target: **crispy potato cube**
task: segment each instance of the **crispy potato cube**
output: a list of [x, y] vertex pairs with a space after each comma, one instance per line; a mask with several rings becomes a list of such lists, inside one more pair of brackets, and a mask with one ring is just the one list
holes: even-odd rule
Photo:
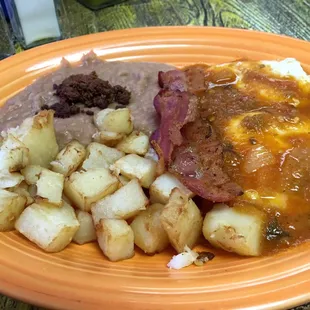
[[113, 219], [101, 219], [99, 223], [96, 226], [96, 230], [98, 242], [99, 246], [106, 257], [111, 261], [119, 261], [123, 260], [128, 259], [134, 256], [134, 234], [131, 228], [125, 220]]
[[23, 181], [22, 183], [10, 189], [10, 191], [15, 193], [26, 198], [26, 206], [27, 206], [31, 205], [34, 201], [34, 199], [30, 194], [28, 190], [29, 187], [28, 187], [27, 183]]
[[121, 158], [114, 163], [110, 168], [116, 175], [121, 174], [130, 179], [137, 178], [140, 182], [143, 187], [148, 188], [152, 184], [155, 179], [156, 175], [156, 169], [157, 165], [155, 161], [141, 157], [135, 154], [130, 154]]
[[50, 110], [48, 111], [44, 110], [39, 112], [38, 114], [33, 117], [28, 118], [24, 120], [20, 127], [14, 128], [8, 130], [8, 134], [12, 134], [16, 138], [22, 142], [29, 150], [29, 154], [30, 164], [37, 165], [48, 168], [50, 163], [56, 156], [59, 150], [56, 138], [54, 127], [54, 111]]
[[159, 253], [169, 246], [169, 238], [161, 223], [161, 215], [164, 205], [158, 204], [153, 204], [144, 211], [140, 212], [134, 219], [130, 225], [134, 233], [135, 244], [146, 253], [149, 254]]
[[97, 202], [91, 209], [92, 214], [95, 225], [99, 223], [100, 219], [105, 218], [127, 219], [134, 216], [140, 212], [141, 210], [145, 210], [148, 203], [148, 200], [143, 191], [138, 181], [135, 179], [119, 189], [113, 194], [102, 199]]
[[65, 177], [69, 175], [73, 172], [78, 169], [78, 168], [82, 163], [86, 156], [86, 151], [84, 146], [77, 141], [73, 140], [67, 144], [57, 155], [55, 160], [50, 163], [52, 171], [63, 174]]
[[4, 189], [14, 187], [20, 184], [24, 179], [23, 175], [17, 172], [10, 173], [5, 171], [0, 171], [0, 190], [1, 188]]
[[79, 223], [77, 219], [73, 208], [68, 204], [64, 202], [62, 206], [58, 208], [44, 204], [37, 204], [35, 203], [26, 208], [18, 219], [15, 224], [15, 228], [28, 239], [36, 244], [46, 252], [58, 252], [64, 249], [71, 241], [79, 227]]
[[188, 189], [174, 176], [170, 173], [165, 173], [156, 178], [156, 179], [152, 184], [150, 187], [150, 199], [152, 203], [158, 202], [159, 203], [164, 204], [168, 203], [171, 192], [174, 188], [178, 188], [186, 197], [191, 198], [195, 195]]
[[185, 195], [177, 188], [172, 190], [170, 198], [168, 204], [164, 208], [161, 215], [161, 222], [163, 227], [167, 233], [171, 244], [176, 250], [179, 253], [183, 252], [184, 248], [187, 245], [190, 249], [194, 246], [198, 239], [201, 234], [202, 228], [202, 224], [203, 220], [200, 211], [194, 202]]
[[252, 256], [259, 256], [262, 251], [262, 246], [263, 234], [265, 227], [265, 214], [261, 211], [250, 205], [247, 205], [246, 208], [230, 207], [224, 204], [216, 204], [211, 211], [206, 214], [203, 224], [203, 235], [213, 246], [224, 249], [224, 250], [237, 253], [241, 255]]
[[0, 231], [2, 232], [7, 231], [14, 230], [14, 226], [16, 221], [24, 209], [26, 205], [26, 198], [16, 193], [5, 190], [0, 190]]
[[10, 172], [16, 172], [20, 170], [26, 166], [29, 162], [29, 149], [20, 141], [10, 134], [8, 134], [0, 148], [0, 170], [4, 170]]
[[96, 132], [92, 137], [94, 141], [111, 147], [115, 146], [124, 138], [124, 134], [115, 132], [103, 131], [99, 131], [101, 132]]
[[89, 212], [91, 208], [91, 204], [96, 202], [104, 197], [113, 193], [118, 189], [119, 183], [118, 179], [110, 173], [110, 171], [104, 168], [98, 169], [91, 169], [87, 171], [74, 172], [65, 180], [64, 193], [71, 202], [77, 207], [81, 210]]
[[130, 178], [129, 180], [127, 177], [120, 175], [117, 176], [117, 177], [119, 180], [121, 184], [121, 186], [123, 186], [130, 182]]
[[148, 152], [150, 143], [149, 142], [149, 138], [147, 135], [140, 131], [133, 131], [129, 136], [125, 137], [122, 141], [117, 144], [116, 148], [121, 151], [128, 154], [135, 154], [144, 156], [147, 152]]
[[95, 142], [88, 144], [87, 151], [87, 156], [85, 161], [83, 162], [82, 167], [83, 170], [87, 170], [95, 168], [109, 168], [109, 166], [119, 159], [125, 155], [124, 153], [118, 150], [104, 145], [96, 142]]
[[43, 170], [48, 170], [38, 165], [30, 165], [21, 170], [21, 174], [22, 174], [24, 178], [26, 183], [29, 185], [35, 185], [39, 179], [40, 175]]
[[130, 134], [133, 130], [133, 123], [129, 108], [122, 108], [124, 109], [119, 109], [115, 110], [111, 109], [105, 109], [101, 111], [94, 115], [94, 121], [96, 125], [100, 131], [106, 131], [119, 133], [126, 134]]
[[91, 242], [97, 239], [95, 228], [92, 217], [89, 213], [84, 211], [78, 210], [76, 210], [76, 216], [80, 224], [80, 226], [78, 230], [75, 234], [73, 238], [73, 241], [78, 244], [84, 244], [90, 242]]
[[42, 198], [42, 201], [45, 202], [52, 204], [56, 206], [60, 206], [62, 203], [62, 195], [64, 184], [64, 175], [59, 173], [57, 173], [46, 169], [42, 171], [36, 184], [37, 186], [37, 195]]

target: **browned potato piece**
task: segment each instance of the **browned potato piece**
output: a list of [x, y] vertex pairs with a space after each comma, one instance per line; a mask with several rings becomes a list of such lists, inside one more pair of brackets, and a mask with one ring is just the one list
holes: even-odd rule
[[4, 140], [1, 146], [0, 151], [0, 170], [5, 171], [12, 172], [16, 172], [20, 170], [26, 166], [29, 162], [29, 149], [20, 141], [10, 134], [9, 133]]
[[212, 245], [230, 252], [234, 252], [240, 255], [253, 256], [258, 256], [262, 254], [262, 242], [265, 229], [266, 215], [261, 211], [250, 204], [243, 208], [237, 207], [230, 207], [224, 204], [216, 204], [211, 211], [206, 214], [203, 224], [203, 235]]
[[107, 146], [112, 147], [116, 146], [124, 137], [124, 134], [115, 132], [103, 131], [99, 131], [101, 132], [96, 132], [92, 137], [95, 142], [101, 143]]
[[112, 148], [109, 147], [99, 143], [93, 142], [88, 145], [87, 150], [87, 155], [85, 160], [82, 165], [82, 170], [87, 170], [95, 168], [109, 168], [111, 164], [112, 164], [119, 159], [125, 155], [124, 153], [116, 149]]
[[74, 210], [71, 206], [64, 202], [62, 206], [58, 208], [44, 204], [33, 204], [25, 209], [15, 224], [15, 228], [28, 239], [36, 244], [46, 252], [58, 252], [64, 249], [71, 241], [79, 227], [79, 223], [76, 218]]
[[16, 193], [5, 190], [0, 190], [0, 232], [14, 230], [14, 228], [15, 222], [20, 215], [24, 209], [26, 205], [26, 198]]
[[0, 171], [0, 189], [5, 189], [9, 188], [14, 187], [20, 184], [24, 179], [23, 175], [17, 172], [10, 173], [5, 171]]
[[176, 250], [179, 253], [183, 252], [186, 245], [190, 248], [194, 246], [198, 239], [201, 234], [202, 228], [202, 224], [203, 220], [200, 211], [194, 202], [185, 195], [177, 188], [172, 190], [172, 192], [168, 204], [164, 208], [161, 215], [161, 222], [163, 227], [167, 233], [171, 244]]
[[59, 150], [56, 138], [54, 127], [54, 111], [50, 110], [48, 111], [44, 110], [39, 112], [35, 117], [26, 118], [20, 126], [16, 128], [12, 128], [8, 130], [8, 134], [12, 134], [16, 138], [22, 142], [29, 150], [29, 154], [30, 164], [37, 165], [48, 168], [50, 163], [56, 156]]
[[126, 134], [130, 134], [133, 130], [133, 124], [132, 119], [129, 108], [122, 108], [124, 109], [119, 109], [115, 110], [111, 109], [105, 109], [101, 111], [94, 115], [94, 121], [97, 127], [100, 131], [106, 131], [119, 133]]
[[84, 146], [77, 141], [73, 140], [67, 144], [58, 154], [55, 160], [51, 162], [51, 170], [55, 172], [63, 174], [65, 177], [69, 175], [79, 168], [78, 167], [82, 164], [82, 163], [85, 158], [86, 154], [86, 151]]
[[80, 224], [80, 226], [73, 239], [74, 242], [81, 245], [86, 243], [91, 242], [97, 239], [96, 234], [95, 228], [92, 217], [88, 212], [82, 211], [80, 210], [76, 210], [76, 216]]
[[30, 195], [29, 190], [29, 188], [26, 182], [23, 181], [22, 183], [17, 186], [10, 188], [10, 191], [15, 193], [26, 198], [26, 206], [27, 206], [31, 205], [34, 201], [34, 198]]
[[117, 144], [117, 149], [127, 154], [131, 154], [144, 155], [148, 152], [149, 146], [149, 138], [147, 135], [140, 131], [133, 131], [129, 136], [125, 137], [122, 141]]
[[97, 235], [98, 243], [105, 256], [111, 261], [119, 261], [123, 260], [128, 259], [134, 256], [134, 234], [131, 228], [125, 220], [113, 219], [101, 219], [100, 222], [96, 226], [96, 231]]
[[137, 178], [142, 186], [143, 187], [148, 188], [152, 184], [156, 177], [156, 169], [157, 165], [155, 161], [141, 157], [135, 154], [130, 154], [121, 158], [114, 163], [110, 168], [116, 175], [122, 174], [124, 176], [130, 179]]
[[171, 192], [174, 188], [178, 188], [184, 195], [190, 198], [192, 198], [194, 195], [191, 191], [184, 186], [177, 178], [170, 173], [167, 172], [157, 177], [150, 187], [150, 200], [154, 203], [156, 202], [164, 204], [168, 203]]
[[153, 204], [147, 208], [147, 210], [140, 212], [134, 219], [130, 225], [134, 233], [135, 244], [147, 254], [151, 254], [158, 253], [164, 250], [169, 244], [169, 240], [168, 236], [166, 232], [163, 228], [161, 222], [161, 215], [164, 205], [158, 204]]
[[104, 168], [98, 169], [91, 169], [87, 171], [81, 171], [72, 173], [65, 181], [64, 189], [64, 193], [69, 200], [77, 207], [81, 210], [86, 211], [90, 211], [91, 207], [91, 204], [96, 202], [104, 197], [113, 193], [118, 189], [119, 183], [118, 179], [110, 173], [110, 171]]
[[54, 172], [46, 169], [44, 169], [41, 173], [39, 177], [39, 179], [36, 184], [37, 186], [37, 194], [40, 198], [39, 199], [43, 201], [51, 204], [55, 206], [61, 206], [62, 204], [62, 195], [64, 183], [64, 175], [59, 173]]
[[100, 219], [105, 218], [128, 219], [138, 214], [141, 210], [145, 210], [148, 203], [148, 200], [143, 191], [138, 181], [134, 179], [119, 189], [113, 194], [106, 197], [100, 200], [91, 208], [93, 219], [95, 224], [99, 223]]
[[25, 180], [25, 182], [29, 185], [35, 185], [39, 179], [40, 175], [43, 170], [48, 170], [38, 165], [28, 165], [28, 166], [21, 170], [21, 174], [22, 174]]

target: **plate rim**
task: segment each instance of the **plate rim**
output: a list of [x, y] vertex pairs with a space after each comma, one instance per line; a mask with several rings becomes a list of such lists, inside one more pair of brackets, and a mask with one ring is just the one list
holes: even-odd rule
[[[251, 34], [255, 37], [267, 38], [271, 40], [282, 41], [289, 42], [309, 50], [310, 42], [301, 39], [289, 37], [284, 35], [268, 33], [255, 30], [248, 30], [235, 28], [217, 27], [193, 26], [161, 26], [159, 27], [146, 27], [117, 30], [85, 35], [56, 42], [41, 46], [19, 53], [1, 61], [0, 64], [0, 72], [7, 70], [12, 65], [17, 65], [21, 63], [25, 60], [31, 58], [31, 55], [40, 54], [40, 58], [44, 58], [44, 55], [53, 52], [58, 55], [61, 51], [70, 49], [70, 46], [76, 46], [83, 41], [82, 46], [86, 46], [88, 41], [95, 42], [99, 42], [105, 37], [120, 37], [129, 35], [131, 36], [135, 33], [146, 34], [150, 32], [181, 31], [190, 29], [198, 32], [213, 33], [224, 33], [233, 35], [233, 34], [242, 36]], [[24, 289], [25, 293], [17, 293], [24, 288], [19, 288], [17, 283], [13, 284], [3, 279], [0, 274], [0, 290], [6, 295], [15, 298], [21, 298], [28, 303], [37, 304], [44, 307], [50, 307], [50, 304], [33, 297], [33, 293], [38, 294], [54, 301], [55, 306], [55, 299], [60, 297], [50, 295], [43, 292], [34, 292], [30, 289]], [[281, 303], [281, 305], [275, 305], [274, 308], [286, 306], [292, 307], [304, 302], [310, 301], [310, 293], [306, 296], [301, 296], [293, 301], [288, 300], [288, 303]], [[11, 290], [14, 286], [18, 290]], [[104, 42], [99, 45], [104, 47]], [[32, 293], [29, 296], [27, 293], [28, 291]], [[58, 302], [61, 307], [61, 301], [58, 301]], [[34, 58], [32, 62], [36, 62]], [[308, 274], [310, 269], [307, 269]]]

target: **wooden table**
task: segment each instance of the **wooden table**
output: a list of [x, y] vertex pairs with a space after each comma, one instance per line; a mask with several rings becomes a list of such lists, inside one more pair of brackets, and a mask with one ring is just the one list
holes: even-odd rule
[[[310, 0], [130, 0], [121, 5], [111, 7], [95, 12], [90, 11], [73, 0], [61, 0], [57, 9], [64, 38], [74, 37], [90, 33], [126, 28], [165, 25], [195, 25], [216, 26], [233, 27], [258, 30], [282, 34], [310, 41]], [[41, 308], [35, 307], [0, 295], [0, 310], [44, 310]], [[310, 303], [293, 309], [296, 310], [310, 310]]]

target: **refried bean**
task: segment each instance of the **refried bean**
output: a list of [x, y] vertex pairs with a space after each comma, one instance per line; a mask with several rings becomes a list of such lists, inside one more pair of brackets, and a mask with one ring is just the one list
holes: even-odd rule
[[[82, 74], [88, 75], [95, 71], [99, 78], [110, 83], [116, 90], [115, 101], [108, 106], [114, 108], [124, 107], [122, 99], [123, 93], [118, 91], [118, 85], [128, 90], [131, 94], [128, 106], [134, 119], [135, 128], [144, 132], [149, 135], [158, 127], [158, 121], [156, 113], [153, 106], [153, 100], [159, 90], [157, 78], [159, 71], [167, 71], [175, 68], [169, 65], [160, 63], [110, 62], [103, 61], [94, 56], [94, 52], [88, 55], [84, 56], [79, 63], [73, 65], [64, 60], [62, 64], [57, 70], [38, 79], [33, 83], [8, 100], [1, 109], [0, 120], [0, 131], [20, 125], [25, 118], [31, 117], [45, 105], [49, 108], [60, 100], [55, 94], [54, 84], [59, 85], [67, 78], [72, 75]], [[95, 113], [100, 110], [98, 107], [92, 107], [81, 113], [74, 115], [69, 118], [55, 118], [55, 129], [58, 142], [61, 148], [72, 139], [76, 139], [83, 144], [89, 144], [92, 140], [92, 136], [97, 130], [93, 122], [93, 116], [88, 114]]]

